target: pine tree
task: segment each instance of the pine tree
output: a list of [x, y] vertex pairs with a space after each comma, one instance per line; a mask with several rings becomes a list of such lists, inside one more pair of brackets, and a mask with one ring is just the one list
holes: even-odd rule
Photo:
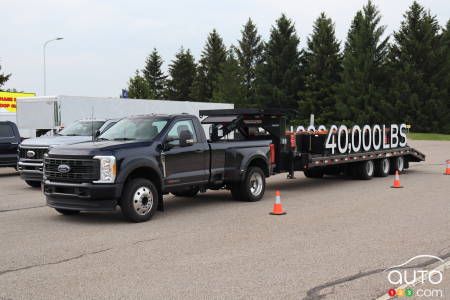
[[257, 95], [258, 105], [262, 107], [269, 107], [297, 109], [298, 93], [302, 89], [302, 84], [300, 68], [300, 53], [298, 47], [300, 41], [296, 33], [294, 23], [283, 14], [276, 22], [276, 25], [272, 27], [270, 38], [265, 47], [263, 58], [264, 62], [258, 66], [256, 82], [257, 86]]
[[336, 121], [335, 111], [336, 99], [336, 90], [340, 80], [341, 64], [340, 45], [335, 36], [334, 22], [323, 13], [314, 22], [312, 35], [307, 39], [307, 48], [304, 53], [305, 88], [299, 94], [300, 99], [299, 106], [300, 119], [305, 125], [311, 113], [315, 114], [316, 123], [327, 124]]
[[197, 74], [191, 90], [191, 97], [197, 101], [203, 101], [208, 102], [212, 99], [214, 88], [217, 83], [218, 77], [222, 70], [222, 66], [226, 59], [226, 48], [221, 37], [215, 29], [209, 34], [209, 35], [197, 68]]
[[448, 116], [450, 115], [450, 18], [446, 24], [446, 28], [443, 31], [441, 37], [441, 46], [443, 62], [443, 75], [441, 83], [441, 87], [443, 92], [441, 96], [442, 97], [442, 101], [443, 112], [445, 116], [443, 120], [442, 119], [443, 124], [441, 130], [437, 130], [444, 133], [450, 134], [450, 122], [444, 120], [448, 120]]
[[369, 0], [362, 11], [358, 11], [352, 22], [351, 27], [348, 33], [344, 51], [343, 62], [342, 82], [338, 88], [337, 103], [336, 108], [338, 115], [338, 119], [352, 123], [364, 124], [366, 123], [371, 124], [384, 122], [388, 121], [391, 110], [390, 104], [386, 98], [386, 69], [385, 65], [389, 37], [382, 38], [386, 27], [379, 25], [381, 18], [377, 9], [373, 2]]
[[135, 75], [134, 77], [130, 78], [128, 85], [128, 94], [129, 98], [138, 99], [153, 99], [155, 98], [153, 94], [151, 92], [148, 83], [143, 76], [142, 77], [139, 71], [140, 70], [136, 70]]
[[239, 65], [239, 63], [234, 54], [232, 50], [230, 50], [225, 61], [222, 66], [222, 72], [219, 74], [216, 86], [213, 93], [213, 102], [223, 102], [234, 103], [236, 107], [248, 107], [248, 104], [245, 100], [247, 90], [245, 84], [245, 74]]
[[405, 14], [399, 30], [394, 33], [394, 42], [390, 49], [389, 64], [392, 81], [390, 95], [395, 101], [395, 110], [399, 119], [412, 125], [412, 130], [420, 132], [429, 132], [439, 129], [445, 119], [440, 101], [442, 89], [440, 82], [445, 76], [445, 62], [441, 56], [441, 43], [439, 35], [440, 28], [436, 19], [415, 1]]
[[190, 90], [194, 80], [196, 73], [196, 66], [194, 58], [191, 53], [189, 49], [186, 52], [182, 47], [178, 53], [176, 54], [175, 58], [169, 66], [169, 73], [171, 78], [167, 81], [167, 98], [171, 100], [192, 100], [190, 96]]
[[162, 72], [161, 67], [163, 63], [162, 59], [155, 48], [150, 55], [146, 58], [145, 65], [144, 69], [142, 70], [144, 79], [146, 80], [149, 86], [150, 91], [151, 95], [153, 95], [155, 99], [164, 99], [164, 93], [166, 84], [166, 80], [167, 76]]
[[261, 36], [258, 34], [256, 26], [249, 17], [249, 19], [241, 32], [242, 36], [238, 42], [239, 46], [234, 48], [237, 55], [238, 61], [244, 76], [244, 82], [246, 91], [244, 95], [245, 99], [241, 100], [240, 105], [245, 105], [245, 102], [249, 104], [255, 100], [255, 87], [254, 83], [256, 76], [256, 66], [262, 62], [262, 55], [264, 47]]
[[[2, 91], [2, 87], [9, 79], [11, 75], [12, 74], [6, 74], [2, 73], [1, 75], [0, 73], [0, 91]], [[1, 64], [0, 66], [0, 71], [1, 69]]]

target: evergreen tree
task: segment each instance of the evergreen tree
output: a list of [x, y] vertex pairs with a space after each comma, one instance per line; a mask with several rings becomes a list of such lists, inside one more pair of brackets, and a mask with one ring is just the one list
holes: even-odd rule
[[443, 61], [444, 59], [443, 66], [443, 77], [441, 83], [442, 88], [443, 92], [442, 96], [442, 105], [445, 110], [443, 113], [446, 114], [442, 120], [443, 124], [441, 130], [441, 132], [450, 134], [450, 122], [444, 120], [448, 120], [450, 113], [450, 18], [446, 24], [446, 28], [443, 31], [441, 37], [441, 46]]
[[190, 90], [194, 80], [196, 73], [196, 66], [194, 58], [191, 53], [189, 49], [186, 52], [182, 47], [179, 52], [176, 54], [175, 58], [169, 66], [169, 70], [170, 78], [167, 83], [167, 98], [171, 100], [192, 100], [190, 96]]
[[134, 77], [130, 78], [128, 85], [128, 94], [129, 98], [138, 99], [153, 99], [155, 98], [153, 94], [151, 92], [148, 83], [138, 70], [136, 70], [135, 75]]
[[155, 99], [164, 99], [164, 93], [166, 84], [166, 80], [167, 76], [162, 72], [161, 67], [163, 63], [161, 58], [156, 49], [153, 49], [150, 55], [146, 58], [145, 65], [144, 69], [142, 70], [144, 79], [147, 81], [151, 95], [153, 95]]
[[392, 84], [389, 95], [395, 100], [395, 109], [400, 120], [412, 124], [412, 130], [419, 132], [430, 132], [440, 130], [448, 123], [448, 114], [443, 101], [446, 97], [447, 86], [441, 85], [449, 75], [447, 66], [449, 61], [445, 59], [445, 54], [439, 33], [440, 28], [436, 19], [419, 4], [414, 2], [404, 16], [400, 29], [394, 33], [395, 41], [390, 50], [390, 69], [392, 76]]
[[232, 50], [230, 50], [225, 61], [222, 66], [222, 72], [218, 76], [217, 84], [214, 90], [213, 95], [213, 102], [225, 102], [234, 103], [236, 107], [248, 107], [248, 104], [245, 100], [247, 90], [245, 84], [245, 74], [241, 68], [237, 59], [236, 59]]
[[[6, 74], [2, 73], [1, 75], [0, 73], [0, 91], [2, 91], [2, 87], [9, 79], [11, 75], [12, 74]], [[1, 69], [1, 64], [0, 66], [0, 71]]]
[[335, 32], [334, 25], [331, 19], [326, 17], [325, 13], [322, 13], [316, 20], [313, 26], [313, 32], [307, 41], [307, 48], [304, 53], [305, 88], [299, 94], [300, 99], [299, 104], [299, 108], [300, 118], [303, 124], [306, 124], [310, 114], [314, 113], [318, 124], [329, 124], [336, 121], [335, 111], [336, 99], [336, 90], [340, 80], [341, 64], [340, 45], [335, 36]]
[[388, 121], [391, 110], [389, 102], [386, 99], [386, 58], [388, 46], [388, 38], [382, 38], [386, 27], [379, 25], [381, 17], [375, 5], [369, 0], [362, 11], [358, 11], [352, 22], [347, 38], [344, 51], [343, 62], [342, 82], [338, 89], [337, 102], [336, 106], [339, 120], [344, 120], [351, 123], [364, 124], [366, 123], [371, 124]]
[[226, 48], [221, 37], [215, 29], [209, 34], [209, 35], [197, 68], [197, 74], [191, 90], [191, 97], [197, 101], [202, 101], [209, 102], [213, 95], [214, 88], [217, 83], [218, 77], [222, 70], [223, 63], [226, 61]]
[[272, 27], [270, 38], [265, 47], [263, 58], [264, 62], [259, 65], [257, 69], [257, 76], [256, 80], [258, 105], [262, 107], [269, 107], [297, 109], [298, 92], [301, 90], [302, 86], [300, 67], [299, 39], [296, 33], [294, 23], [283, 14], [276, 22], [276, 25]]
[[255, 88], [254, 83], [256, 76], [256, 68], [259, 63], [261, 63], [264, 46], [260, 35], [258, 34], [256, 26], [249, 17], [249, 19], [241, 32], [242, 36], [238, 42], [239, 46], [234, 48], [237, 55], [238, 61], [243, 73], [246, 92], [244, 96], [245, 103], [241, 100], [240, 104], [242, 105], [249, 104], [255, 100]]

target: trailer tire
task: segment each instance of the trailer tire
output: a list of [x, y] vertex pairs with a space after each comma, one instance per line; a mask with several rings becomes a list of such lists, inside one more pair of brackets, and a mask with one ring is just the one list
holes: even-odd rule
[[322, 178], [324, 174], [324, 170], [321, 168], [314, 168], [312, 169], [308, 169], [304, 170], [304, 175], [308, 178]]
[[405, 160], [403, 156], [398, 156], [393, 158], [392, 158], [390, 162], [391, 163], [390, 172], [391, 174], [395, 174], [395, 173], [397, 170], [400, 174], [401, 173], [404, 171], [405, 167]]
[[158, 206], [159, 198], [159, 193], [155, 186], [150, 180], [142, 178], [136, 178], [128, 181], [125, 186], [120, 203], [123, 216], [128, 220], [134, 222], [144, 222], [150, 220], [154, 214]]
[[262, 169], [258, 167], [250, 167], [247, 171], [242, 181], [235, 183], [231, 185], [231, 193], [234, 199], [240, 201], [254, 202], [258, 201], [263, 197], [265, 190], [265, 175]]
[[383, 158], [375, 161], [375, 176], [378, 177], [385, 177], [389, 175], [390, 171], [390, 160], [387, 158]]
[[81, 212], [77, 210], [73, 210], [63, 209], [55, 208], [55, 210], [59, 213], [63, 215], [75, 215], [80, 213]]
[[356, 168], [357, 177], [360, 179], [365, 180], [371, 180], [374, 175], [374, 169], [375, 169], [373, 160], [366, 160], [355, 166]]
[[41, 186], [41, 182], [39, 181], [34, 181], [26, 180], [25, 182], [31, 187], [36, 188], [40, 188]]
[[194, 197], [198, 194], [199, 190], [199, 187], [191, 187], [191, 188], [184, 190], [171, 192], [174, 196], [181, 197]]

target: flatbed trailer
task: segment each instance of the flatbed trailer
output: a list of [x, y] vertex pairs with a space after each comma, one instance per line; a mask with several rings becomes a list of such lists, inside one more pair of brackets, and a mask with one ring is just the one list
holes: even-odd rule
[[288, 173], [288, 178], [294, 178], [294, 171], [304, 171], [307, 177], [321, 177], [328, 174], [333, 175], [344, 173], [368, 180], [374, 176], [384, 177], [397, 171], [401, 172], [409, 167], [409, 162], [419, 162], [425, 160], [425, 155], [419, 151], [407, 145], [405, 137], [404, 146], [384, 149], [335, 154], [319, 154], [301, 150], [294, 140], [299, 133], [286, 130], [288, 120], [295, 112], [283, 109], [228, 109], [224, 110], [200, 110], [200, 116], [205, 118], [201, 123], [212, 125], [210, 132], [211, 141], [218, 141], [222, 139], [232, 139], [241, 138], [247, 140], [256, 140], [267, 139], [271, 140], [270, 166], [271, 174]]

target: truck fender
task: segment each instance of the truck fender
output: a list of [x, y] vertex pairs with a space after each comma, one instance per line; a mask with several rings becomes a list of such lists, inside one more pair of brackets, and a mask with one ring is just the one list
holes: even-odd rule
[[[117, 178], [117, 183], [119, 183], [123, 190], [124, 184], [131, 173], [136, 170], [140, 168], [147, 168], [152, 169], [155, 173], [157, 178], [155, 183], [159, 191], [159, 195], [158, 208], [159, 212], [164, 210], [162, 192], [164, 188], [163, 184], [162, 175], [158, 164], [156, 160], [150, 159], [146, 157], [136, 157], [131, 159], [125, 159], [121, 162], [120, 167], [120, 172]], [[119, 193], [122, 194], [122, 189]], [[152, 179], [155, 181], [155, 178]]]
[[242, 160], [241, 169], [245, 171], [241, 174], [241, 180], [242, 178], [242, 177], [248, 169], [251, 164], [257, 159], [263, 161], [264, 163], [263, 171], [267, 178], [268, 176], [269, 178], [269, 166], [267, 157], [262, 151], [258, 151], [258, 152], [250, 156], [246, 157]]

